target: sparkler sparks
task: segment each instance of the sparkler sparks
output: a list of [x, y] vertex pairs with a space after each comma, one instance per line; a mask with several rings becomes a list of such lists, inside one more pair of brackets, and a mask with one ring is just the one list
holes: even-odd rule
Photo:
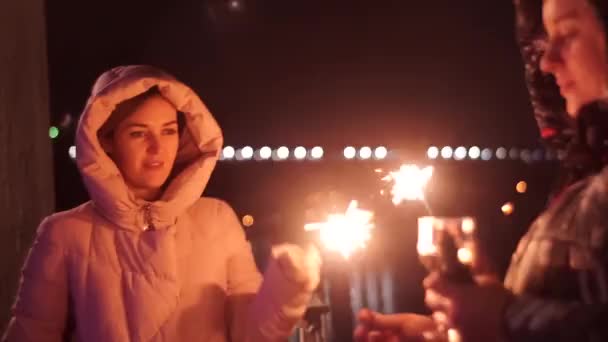
[[352, 199], [345, 213], [341, 214], [330, 214], [326, 222], [312, 223], [306, 224], [304, 228], [307, 231], [319, 230], [321, 242], [329, 250], [335, 251], [347, 258], [359, 248], [364, 248], [371, 237], [371, 230], [375, 227], [372, 222], [373, 216], [373, 212], [357, 208], [358, 202]]
[[394, 184], [391, 190], [393, 204], [397, 205], [405, 201], [425, 200], [424, 192], [425, 188], [433, 174], [433, 167], [429, 166], [421, 168], [415, 165], [406, 165], [401, 166], [399, 170], [396, 171], [392, 171], [386, 176], [382, 180], [389, 182], [392, 181]]

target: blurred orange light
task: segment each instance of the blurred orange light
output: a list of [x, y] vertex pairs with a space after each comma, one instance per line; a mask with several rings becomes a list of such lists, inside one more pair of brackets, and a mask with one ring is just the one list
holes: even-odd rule
[[464, 247], [461, 248], [457, 250], [457, 257], [460, 262], [465, 265], [471, 265], [473, 262], [474, 257], [473, 253], [470, 248]]
[[251, 227], [254, 223], [254, 219], [252, 215], [244, 215], [242, 219], [242, 224], [246, 227]]
[[509, 202], [506, 202], [501, 208], [501, 210], [505, 216], [507, 216], [511, 215], [514, 211], [514, 207], [513, 203]]
[[524, 181], [519, 181], [516, 186], [516, 190], [517, 192], [522, 194], [526, 192], [527, 190], [527, 183]]

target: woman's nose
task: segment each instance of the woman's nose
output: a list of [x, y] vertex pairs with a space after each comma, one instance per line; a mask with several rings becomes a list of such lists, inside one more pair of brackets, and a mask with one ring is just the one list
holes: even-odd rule
[[150, 135], [148, 138], [148, 142], [147, 151], [150, 153], [154, 154], [158, 153], [161, 149], [160, 139], [155, 135]]
[[544, 52], [542, 55], [540, 62], [540, 66], [541, 70], [545, 73], [549, 73], [554, 74], [558, 66], [563, 62], [561, 56], [558, 46], [553, 42], [548, 42], [548, 43]]

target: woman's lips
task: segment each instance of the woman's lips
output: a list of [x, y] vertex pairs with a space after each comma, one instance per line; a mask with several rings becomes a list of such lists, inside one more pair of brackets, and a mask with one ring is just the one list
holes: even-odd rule
[[159, 169], [163, 168], [164, 164], [166, 164], [162, 161], [146, 161], [143, 166], [148, 169]]

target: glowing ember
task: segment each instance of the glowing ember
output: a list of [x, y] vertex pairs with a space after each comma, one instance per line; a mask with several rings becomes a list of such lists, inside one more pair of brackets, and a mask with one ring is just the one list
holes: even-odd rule
[[358, 202], [354, 200], [350, 202], [345, 214], [330, 214], [326, 222], [310, 223], [305, 225], [305, 231], [319, 230], [321, 242], [329, 250], [338, 252], [347, 258], [358, 248], [364, 248], [371, 237], [371, 230], [375, 227], [371, 221], [373, 217], [373, 212], [364, 210], [357, 208]]
[[422, 169], [415, 165], [402, 165], [399, 170], [390, 172], [387, 176], [382, 179], [385, 181], [390, 181], [394, 182], [393, 188], [391, 190], [393, 204], [397, 205], [404, 201], [425, 200], [424, 190], [433, 174], [433, 167], [429, 166]]

